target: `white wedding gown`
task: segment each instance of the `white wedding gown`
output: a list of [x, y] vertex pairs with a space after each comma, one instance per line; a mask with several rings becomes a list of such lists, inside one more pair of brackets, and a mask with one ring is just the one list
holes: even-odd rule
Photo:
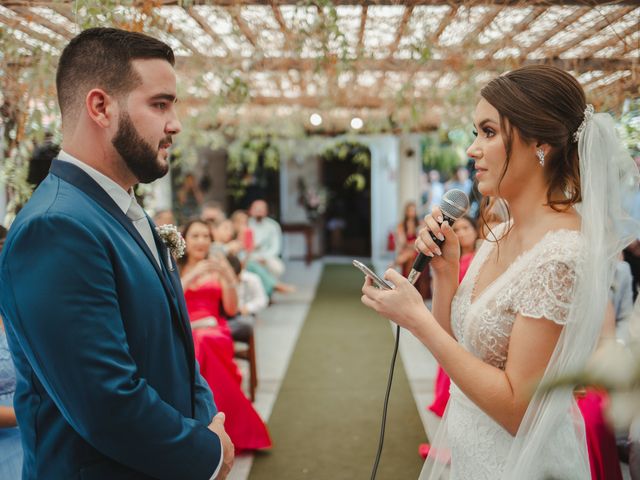
[[[463, 347], [477, 357], [496, 368], [505, 369], [511, 331], [517, 314], [564, 324], [570, 308], [582, 243], [580, 232], [568, 230], [549, 231], [534, 247], [523, 253], [493, 282], [480, 292], [474, 290], [479, 270], [496, 247], [495, 242], [485, 241], [477, 253], [452, 302], [451, 311], [453, 333]], [[450, 452], [450, 478], [457, 480], [501, 480], [514, 437], [465, 396], [453, 382], [449, 404], [434, 446], [434, 457], [427, 460], [420, 479], [440, 478], [439, 472], [448, 455], [441, 455], [439, 461], [437, 452]], [[575, 417], [568, 399], [566, 421], [560, 422], [555, 429], [554, 437], [546, 440], [548, 447], [539, 462], [546, 466], [540, 470], [544, 478], [584, 479], [584, 469], [575, 467], [582, 462], [575, 446]], [[504, 224], [494, 229], [498, 238], [507, 226]]]

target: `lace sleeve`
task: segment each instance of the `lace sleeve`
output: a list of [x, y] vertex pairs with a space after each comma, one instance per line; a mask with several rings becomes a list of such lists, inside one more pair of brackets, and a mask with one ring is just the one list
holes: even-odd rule
[[563, 326], [566, 321], [572, 301], [576, 279], [576, 271], [574, 262], [554, 259], [544, 261], [529, 272], [522, 280], [521, 287], [514, 301], [514, 308], [516, 312], [528, 317], [537, 318], [545, 318]]

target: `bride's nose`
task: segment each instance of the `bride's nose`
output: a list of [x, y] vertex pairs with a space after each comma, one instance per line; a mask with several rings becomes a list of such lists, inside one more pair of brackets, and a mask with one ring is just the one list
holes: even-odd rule
[[466, 152], [469, 157], [475, 160], [481, 159], [482, 155], [482, 150], [476, 145], [476, 141], [474, 141], [468, 148]]

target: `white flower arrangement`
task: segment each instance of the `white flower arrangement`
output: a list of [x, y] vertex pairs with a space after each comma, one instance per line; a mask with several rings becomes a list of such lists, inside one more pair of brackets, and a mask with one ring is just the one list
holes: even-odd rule
[[169, 224], [156, 227], [156, 231], [168, 249], [171, 255], [172, 255], [177, 259], [181, 258], [185, 253], [186, 243], [180, 232], [178, 230], [176, 226], [171, 224]]

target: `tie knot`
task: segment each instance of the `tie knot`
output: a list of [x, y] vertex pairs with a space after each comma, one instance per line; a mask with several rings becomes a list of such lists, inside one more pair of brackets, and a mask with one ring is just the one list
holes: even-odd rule
[[145, 218], [145, 213], [143, 209], [137, 202], [135, 199], [132, 199], [130, 206], [126, 214], [132, 221], [137, 221]]

